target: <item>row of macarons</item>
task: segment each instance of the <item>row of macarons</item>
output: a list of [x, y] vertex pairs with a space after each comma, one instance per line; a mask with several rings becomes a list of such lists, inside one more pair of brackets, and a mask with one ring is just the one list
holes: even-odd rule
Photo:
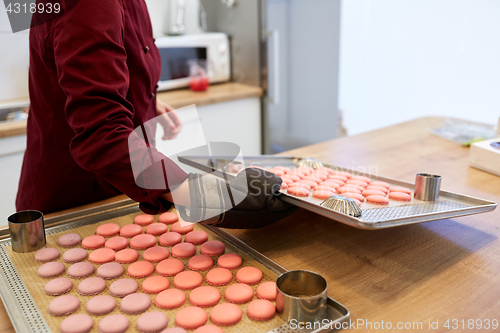
[[[210, 318], [204, 309], [196, 306], [185, 307], [177, 312], [174, 319], [176, 327], [167, 328], [169, 323], [168, 316], [164, 313], [160, 311], [151, 311], [141, 314], [136, 321], [136, 328], [139, 332], [146, 333], [187, 333], [186, 329], [194, 329], [193, 333], [224, 333], [224, 329], [215, 325], [228, 326], [236, 324], [241, 320], [243, 313], [240, 307], [231, 303], [222, 303], [215, 306], [210, 312]], [[94, 321], [92, 317], [86, 314], [80, 313], [69, 316], [63, 320], [60, 326], [61, 333], [85, 333], [90, 332], [94, 325]], [[114, 314], [104, 317], [99, 323], [98, 328], [100, 333], [125, 333], [131, 324], [127, 316], [120, 314]], [[274, 317], [275, 311], [274, 305], [270, 301], [258, 299], [251, 302], [247, 308], [247, 314], [249, 318], [259, 321], [268, 319]], [[206, 324], [209, 318], [213, 324]]]
[[281, 177], [283, 181], [282, 185], [282, 189], [295, 196], [304, 197], [309, 196], [311, 190], [313, 198], [324, 200], [333, 195], [338, 194], [349, 197], [354, 199], [358, 205], [365, 201], [375, 204], [388, 204], [390, 199], [400, 201], [411, 201], [411, 190], [403, 187], [397, 186], [391, 187], [389, 183], [381, 181], [373, 181], [369, 178], [364, 176], [356, 175], [343, 171], [338, 171], [325, 167], [320, 168], [315, 170], [309, 167], [300, 167], [293, 169], [278, 166], [271, 169], [267, 170]]

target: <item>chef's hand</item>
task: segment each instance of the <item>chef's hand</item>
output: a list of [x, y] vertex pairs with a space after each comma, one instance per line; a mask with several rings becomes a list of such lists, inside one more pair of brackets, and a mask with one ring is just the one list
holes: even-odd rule
[[220, 227], [235, 229], [252, 229], [267, 226], [295, 212], [295, 207], [281, 200], [279, 191], [282, 181], [277, 175], [258, 168], [247, 168], [238, 174], [234, 180], [227, 182], [223, 179], [211, 176], [202, 176], [198, 174], [190, 174], [188, 179], [190, 202], [189, 212], [184, 208], [178, 206], [180, 215], [185, 221], [192, 222], [204, 221], [204, 223]]
[[182, 122], [178, 116], [176, 110], [166, 103], [157, 98], [156, 102], [156, 106], [157, 110], [158, 120], [164, 130], [164, 134], [162, 137], [163, 140], [175, 139], [181, 130], [183, 126]]

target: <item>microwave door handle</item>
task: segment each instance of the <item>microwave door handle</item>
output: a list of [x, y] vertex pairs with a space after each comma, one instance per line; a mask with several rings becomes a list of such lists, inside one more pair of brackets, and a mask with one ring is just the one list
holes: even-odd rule
[[273, 86], [271, 99], [269, 98], [270, 103], [275, 105], [279, 105], [280, 101], [280, 87], [279, 52], [279, 30], [274, 29], [268, 32], [268, 36], [271, 36], [270, 40], [272, 45], [272, 74], [272, 86]]

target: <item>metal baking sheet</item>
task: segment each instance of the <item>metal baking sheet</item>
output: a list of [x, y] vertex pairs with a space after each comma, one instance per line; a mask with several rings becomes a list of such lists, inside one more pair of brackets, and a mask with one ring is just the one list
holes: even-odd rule
[[[457, 217], [491, 211], [496, 208], [497, 203], [477, 198], [442, 190], [439, 194], [439, 200], [435, 202], [420, 201], [413, 198], [414, 184], [390, 178], [358, 172], [323, 162], [324, 166], [341, 171], [347, 171], [353, 174], [366, 176], [373, 180], [388, 182], [392, 186], [402, 186], [412, 190], [412, 199], [410, 203], [391, 200], [389, 204], [385, 206], [376, 205], [365, 202], [361, 204], [362, 215], [358, 218], [341, 213], [319, 205], [322, 201], [311, 197], [295, 197], [287, 194], [286, 190], [281, 191], [284, 201], [334, 220], [357, 228], [373, 230], [399, 226], [410, 224]], [[218, 176], [224, 176], [230, 179], [236, 175], [238, 165], [229, 158], [224, 156], [213, 157], [201, 156], [181, 156], [178, 161], [207, 172], [211, 172]], [[266, 168], [277, 166], [295, 167], [301, 158], [290, 156], [280, 156], [265, 155], [244, 157], [244, 163], [246, 167], [251, 165]]]
[[[31, 285], [38, 277], [29, 277], [37, 270], [24, 267], [19, 272], [17, 268], [24, 259], [15, 260], [8, 255], [17, 255], [10, 250], [10, 239], [0, 240], [0, 294], [16, 332], [50, 332], [55, 323], [50, 324], [55, 318], [47, 314], [38, 307], [40, 295], [31, 294], [26, 284]], [[120, 223], [118, 219], [128, 219], [132, 221], [133, 216], [140, 212], [136, 203], [127, 200], [118, 204], [113, 204], [100, 207], [100, 214], [96, 210], [86, 211], [87, 215], [78, 212], [47, 220], [47, 224], [55, 226], [46, 229], [46, 234], [58, 236], [61, 232], [65, 232], [78, 228], [82, 231], [85, 226], [91, 226], [94, 231], [94, 224], [114, 219], [114, 223]], [[279, 274], [287, 271], [283, 268], [222, 229], [197, 224], [194, 228], [206, 228], [212, 239], [222, 239], [226, 244], [226, 248], [241, 255], [245, 261], [262, 269], [265, 277], [276, 279]], [[280, 323], [273, 329], [266, 329], [267, 333], [290, 332], [316, 333], [333, 331], [349, 318], [349, 311], [343, 305], [328, 297], [328, 310], [322, 323], [329, 323], [321, 328], [296, 330], [276, 316], [272, 323]], [[261, 325], [258, 321], [239, 328], [237, 325], [225, 328], [230, 331], [254, 331], [264, 327], [269, 327], [269, 323]], [[32, 259], [33, 253], [19, 255]], [[93, 331], [97, 331], [97, 321], [95, 321]], [[133, 331], [135, 326], [131, 324], [129, 331]]]

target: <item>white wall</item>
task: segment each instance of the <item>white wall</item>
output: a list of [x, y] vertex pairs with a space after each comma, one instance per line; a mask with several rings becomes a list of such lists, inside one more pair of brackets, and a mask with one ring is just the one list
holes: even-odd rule
[[344, 122], [350, 135], [367, 131], [418, 117], [431, 115], [450, 116], [496, 124], [500, 115], [500, 16], [500, 1], [496, 0], [343, 0], [341, 16], [340, 66], [339, 85], [339, 106], [344, 112]]
[[5, 100], [20, 99], [28, 99], [28, 67], [29, 61], [28, 34], [28, 30], [16, 33], [12, 33], [7, 14], [5, 10], [5, 6], [1, 3], [0, 8], [0, 103]]

